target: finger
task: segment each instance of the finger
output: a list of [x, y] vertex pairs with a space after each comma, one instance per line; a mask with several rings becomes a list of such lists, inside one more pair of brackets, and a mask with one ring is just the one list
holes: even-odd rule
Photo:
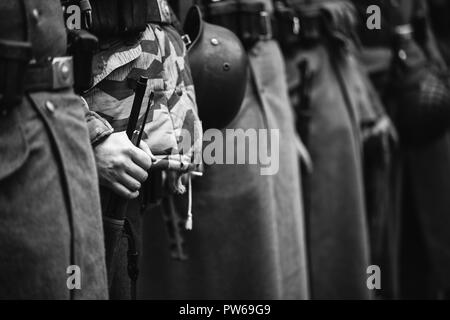
[[152, 161], [156, 161], [156, 158], [151, 151], [150, 148], [147, 143], [146, 143], [142, 141], [139, 146], [139, 148], [145, 152], [152, 160]]
[[151, 158], [150, 157], [147, 153], [140, 149], [135, 147], [136, 148], [131, 149], [131, 157], [133, 161], [133, 162], [146, 171], [150, 169], [152, 162]]
[[182, 184], [186, 186], [188, 185], [189, 181], [189, 174], [183, 174], [181, 177]]
[[139, 191], [131, 191], [129, 190], [124, 186], [117, 182], [116, 182], [111, 185], [111, 189], [118, 195], [124, 198], [129, 200], [136, 199], [139, 195]]
[[125, 168], [125, 172], [130, 176], [141, 183], [143, 183], [147, 180], [148, 176], [148, 172], [134, 163], [135, 162], [130, 161], [126, 166]]
[[119, 177], [118, 182], [128, 189], [129, 190], [133, 192], [140, 190], [142, 186], [142, 184], [138, 181], [129, 175], [128, 174], [124, 174]]

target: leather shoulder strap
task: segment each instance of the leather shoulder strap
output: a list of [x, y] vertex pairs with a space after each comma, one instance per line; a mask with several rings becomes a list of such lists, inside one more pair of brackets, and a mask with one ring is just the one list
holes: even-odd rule
[[181, 24], [182, 25], [184, 25], [185, 19], [187, 14], [189, 10], [193, 5], [197, 5], [201, 4], [202, 1], [198, 0], [169, 0], [169, 2], [173, 10]]

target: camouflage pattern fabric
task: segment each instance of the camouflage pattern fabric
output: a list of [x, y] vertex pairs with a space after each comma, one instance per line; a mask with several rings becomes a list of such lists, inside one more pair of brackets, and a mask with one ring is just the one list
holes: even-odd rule
[[130, 46], [120, 43], [113, 45], [107, 50], [100, 52], [94, 59], [94, 88], [84, 96], [91, 110], [95, 111], [109, 122], [116, 132], [126, 130], [127, 125], [134, 97], [133, 83], [143, 75], [149, 79], [141, 113], [143, 117], [149, 100], [150, 92], [154, 92], [155, 96], [146, 125], [143, 139], [149, 146], [157, 160], [153, 168], [172, 170], [182, 172], [197, 170], [201, 160], [202, 136], [202, 128], [197, 113], [194, 87], [190, 71], [186, 64], [186, 48], [178, 33], [171, 26], [149, 24], [137, 43]]

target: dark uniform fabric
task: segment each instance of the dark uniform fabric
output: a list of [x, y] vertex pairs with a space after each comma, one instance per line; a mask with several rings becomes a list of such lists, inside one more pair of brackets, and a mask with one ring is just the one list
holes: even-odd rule
[[[370, 263], [369, 237], [363, 171], [363, 139], [362, 124], [374, 122], [379, 118], [367, 79], [350, 50], [352, 43], [350, 36], [352, 30], [344, 29], [355, 20], [351, 5], [345, 1], [288, 1], [291, 6], [301, 13], [316, 12], [315, 17], [319, 22], [321, 12], [332, 18], [327, 34], [337, 35], [333, 39], [342, 38], [336, 42], [342, 45], [332, 45], [333, 40], [321, 32], [318, 38], [309, 38], [302, 41], [286, 55], [289, 86], [292, 104], [297, 106], [301, 89], [308, 80], [309, 112], [309, 123], [299, 124], [301, 131], [308, 130], [307, 145], [313, 165], [308, 184], [305, 191], [309, 199], [309, 209], [307, 213], [308, 248], [310, 257], [311, 293], [313, 299], [369, 299], [371, 294], [366, 285], [367, 276], [366, 271]], [[307, 64], [308, 76], [302, 79], [299, 70], [300, 63]], [[306, 108], [304, 99], [298, 108]]]
[[[145, 220], [143, 274], [140, 290], [140, 297], [158, 299], [308, 299], [307, 263], [306, 259], [303, 208], [300, 196], [301, 192], [293, 114], [288, 99], [284, 64], [278, 44], [272, 40], [259, 42], [248, 52], [252, 73], [247, 80], [247, 89], [241, 111], [226, 129], [279, 129], [280, 153], [279, 172], [273, 175], [261, 175], [262, 164], [226, 165], [215, 164], [206, 166], [204, 176], [193, 180], [193, 200], [194, 230], [185, 235], [184, 247], [189, 259], [185, 261], [176, 261], [171, 258], [168, 248], [170, 244], [164, 231], [164, 222], [159, 212], [154, 211]], [[268, 13], [272, 13], [272, 0], [261, 1]], [[236, 150], [242, 147], [242, 142], [235, 142], [231, 147]], [[186, 208], [184, 201], [177, 201], [177, 206]], [[254, 0], [241, 2], [254, 4]]]
[[450, 15], [450, 2], [443, 0], [428, 0], [429, 5], [430, 19], [430, 23], [436, 36], [439, 48], [447, 64], [450, 65], [450, 36], [449, 32], [450, 28], [450, 21], [448, 18]]
[[[449, 223], [450, 203], [447, 195], [449, 171], [449, 134], [442, 134], [438, 137], [417, 145], [406, 144], [401, 140], [401, 161], [403, 174], [401, 238], [400, 282], [401, 298], [436, 298], [439, 291], [448, 290], [449, 284], [448, 271], [450, 262], [449, 249], [450, 239], [446, 227]], [[386, 88], [390, 86], [389, 77], [391, 73], [393, 51], [391, 46], [394, 27], [410, 23], [414, 31], [414, 37], [406, 51], [406, 62], [425, 56], [428, 64], [438, 66], [441, 71], [445, 71], [445, 65], [437, 48], [435, 38], [430, 28], [426, 1], [406, 1], [354, 1], [363, 16], [368, 4], [378, 4], [382, 10], [382, 31], [367, 31], [363, 23], [361, 28], [364, 51], [363, 59], [371, 72], [380, 93], [384, 94], [387, 109], [390, 113], [398, 107], [408, 108], [412, 106], [398, 105], [397, 100], [402, 93], [398, 90], [387, 92]], [[424, 82], [423, 87], [433, 88], [433, 83]], [[428, 94], [442, 94], [431, 90]]]
[[[111, 270], [108, 270], [110, 278], [108, 280], [110, 284], [110, 300], [132, 300], [136, 299], [137, 287], [138, 282], [130, 278], [129, 269], [129, 260], [128, 255], [131, 249], [139, 253], [138, 263], [142, 256], [142, 239], [143, 231], [142, 226], [141, 203], [139, 200], [129, 201], [127, 213], [127, 222], [131, 228], [131, 233], [126, 232], [125, 229], [120, 230], [120, 240], [118, 243], [114, 253], [116, 258], [112, 261]], [[130, 246], [130, 240], [134, 242], [135, 246]], [[141, 272], [138, 265], [138, 278]]]
[[[70, 88], [59, 92], [38, 92], [27, 94], [19, 105], [14, 106], [11, 113], [0, 117], [0, 299], [107, 299], [107, 292], [103, 237], [97, 175], [85, 120], [85, 110], [80, 100]], [[27, 21], [22, 7], [23, 1], [1, 1], [0, 6], [0, 39], [31, 40], [33, 47], [33, 55], [38, 64], [50, 57], [63, 56], [66, 49], [66, 38], [60, 2], [44, 0], [25, 1]], [[70, 265], [79, 265], [81, 273], [81, 290], [70, 291], [66, 283], [69, 276], [66, 271]]]

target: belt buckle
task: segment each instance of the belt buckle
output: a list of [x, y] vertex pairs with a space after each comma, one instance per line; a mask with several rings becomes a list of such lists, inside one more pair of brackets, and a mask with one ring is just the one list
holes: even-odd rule
[[301, 27], [300, 17], [295, 16], [293, 17], [292, 18], [292, 30], [293, 34], [297, 36], [300, 35]]
[[184, 43], [187, 48], [192, 44], [192, 41], [189, 35], [187, 34], [185, 34], [181, 36], [181, 40], [182, 39]]
[[414, 31], [412, 25], [410, 24], [403, 24], [405, 25], [400, 25], [395, 27], [394, 31], [396, 35], [404, 36], [408, 36], [412, 34], [413, 34]]
[[271, 17], [267, 11], [261, 11], [260, 14], [261, 23], [263, 28], [264, 34], [263, 32], [260, 36], [260, 40], [265, 41], [273, 39], [273, 34]]
[[74, 85], [73, 62], [72, 57], [57, 57], [53, 58], [51, 64], [52, 64], [53, 86], [53, 90], [63, 89], [71, 87]]

